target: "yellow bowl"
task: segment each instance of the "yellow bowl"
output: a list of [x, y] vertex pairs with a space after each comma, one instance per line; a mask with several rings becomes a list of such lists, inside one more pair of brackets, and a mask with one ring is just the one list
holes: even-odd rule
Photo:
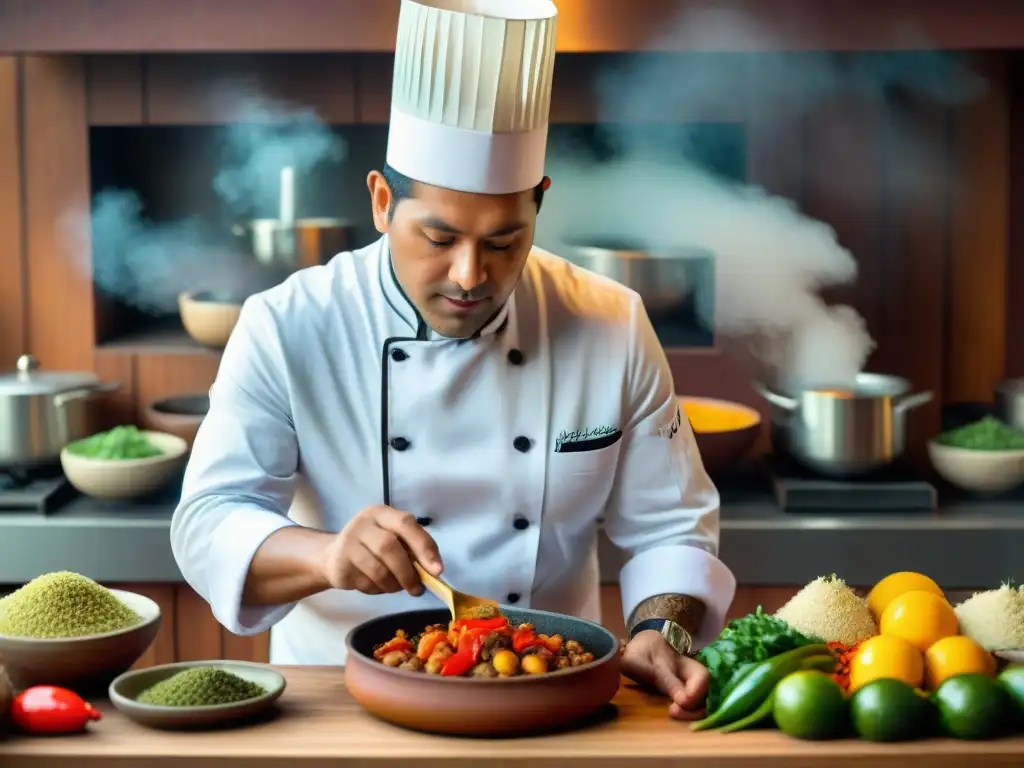
[[713, 475], [728, 470], [745, 458], [753, 447], [760, 433], [762, 420], [759, 412], [753, 408], [736, 402], [707, 398], [679, 396], [679, 401], [692, 427], [706, 470]]

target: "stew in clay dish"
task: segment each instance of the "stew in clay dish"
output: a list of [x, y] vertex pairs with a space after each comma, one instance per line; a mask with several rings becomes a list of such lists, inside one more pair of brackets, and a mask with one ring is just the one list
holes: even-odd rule
[[403, 629], [396, 630], [392, 638], [374, 648], [372, 657], [386, 666], [445, 677], [502, 678], [540, 674], [585, 665], [594, 661], [594, 655], [576, 640], [563, 638], [560, 634], [549, 635], [538, 633], [532, 623], [513, 624], [495, 608], [479, 610], [473, 617], [442, 624], [428, 625], [420, 634], [410, 635]]

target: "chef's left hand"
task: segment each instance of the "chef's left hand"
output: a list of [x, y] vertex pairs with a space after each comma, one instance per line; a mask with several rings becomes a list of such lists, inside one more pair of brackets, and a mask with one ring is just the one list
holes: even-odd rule
[[640, 632], [626, 644], [622, 657], [623, 673], [636, 683], [658, 689], [670, 699], [669, 713], [671, 717], [681, 720], [695, 720], [702, 717], [710, 680], [708, 671], [698, 660], [679, 654], [659, 632], [646, 630]]

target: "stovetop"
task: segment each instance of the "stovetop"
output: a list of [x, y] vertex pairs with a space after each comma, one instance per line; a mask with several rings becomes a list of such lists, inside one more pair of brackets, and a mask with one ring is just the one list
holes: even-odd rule
[[862, 511], [866, 512], [889, 511], [933, 511], [937, 506], [937, 491], [931, 483], [924, 479], [905, 463], [897, 462], [871, 474], [855, 478], [837, 479], [818, 474], [784, 457], [768, 456], [765, 460], [778, 506], [787, 511], [795, 512]]
[[0, 514], [7, 512], [37, 512], [43, 514], [50, 513], [70, 499], [76, 492], [59, 469], [50, 469], [34, 470], [28, 473], [16, 472], [8, 472], [0, 473]]

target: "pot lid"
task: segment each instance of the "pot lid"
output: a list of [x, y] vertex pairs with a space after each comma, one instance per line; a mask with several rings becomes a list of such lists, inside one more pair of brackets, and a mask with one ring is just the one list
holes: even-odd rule
[[81, 372], [49, 372], [39, 371], [39, 361], [32, 355], [22, 355], [17, 362], [15, 372], [0, 375], [0, 395], [21, 395], [54, 394], [97, 385], [98, 379], [93, 373]]

